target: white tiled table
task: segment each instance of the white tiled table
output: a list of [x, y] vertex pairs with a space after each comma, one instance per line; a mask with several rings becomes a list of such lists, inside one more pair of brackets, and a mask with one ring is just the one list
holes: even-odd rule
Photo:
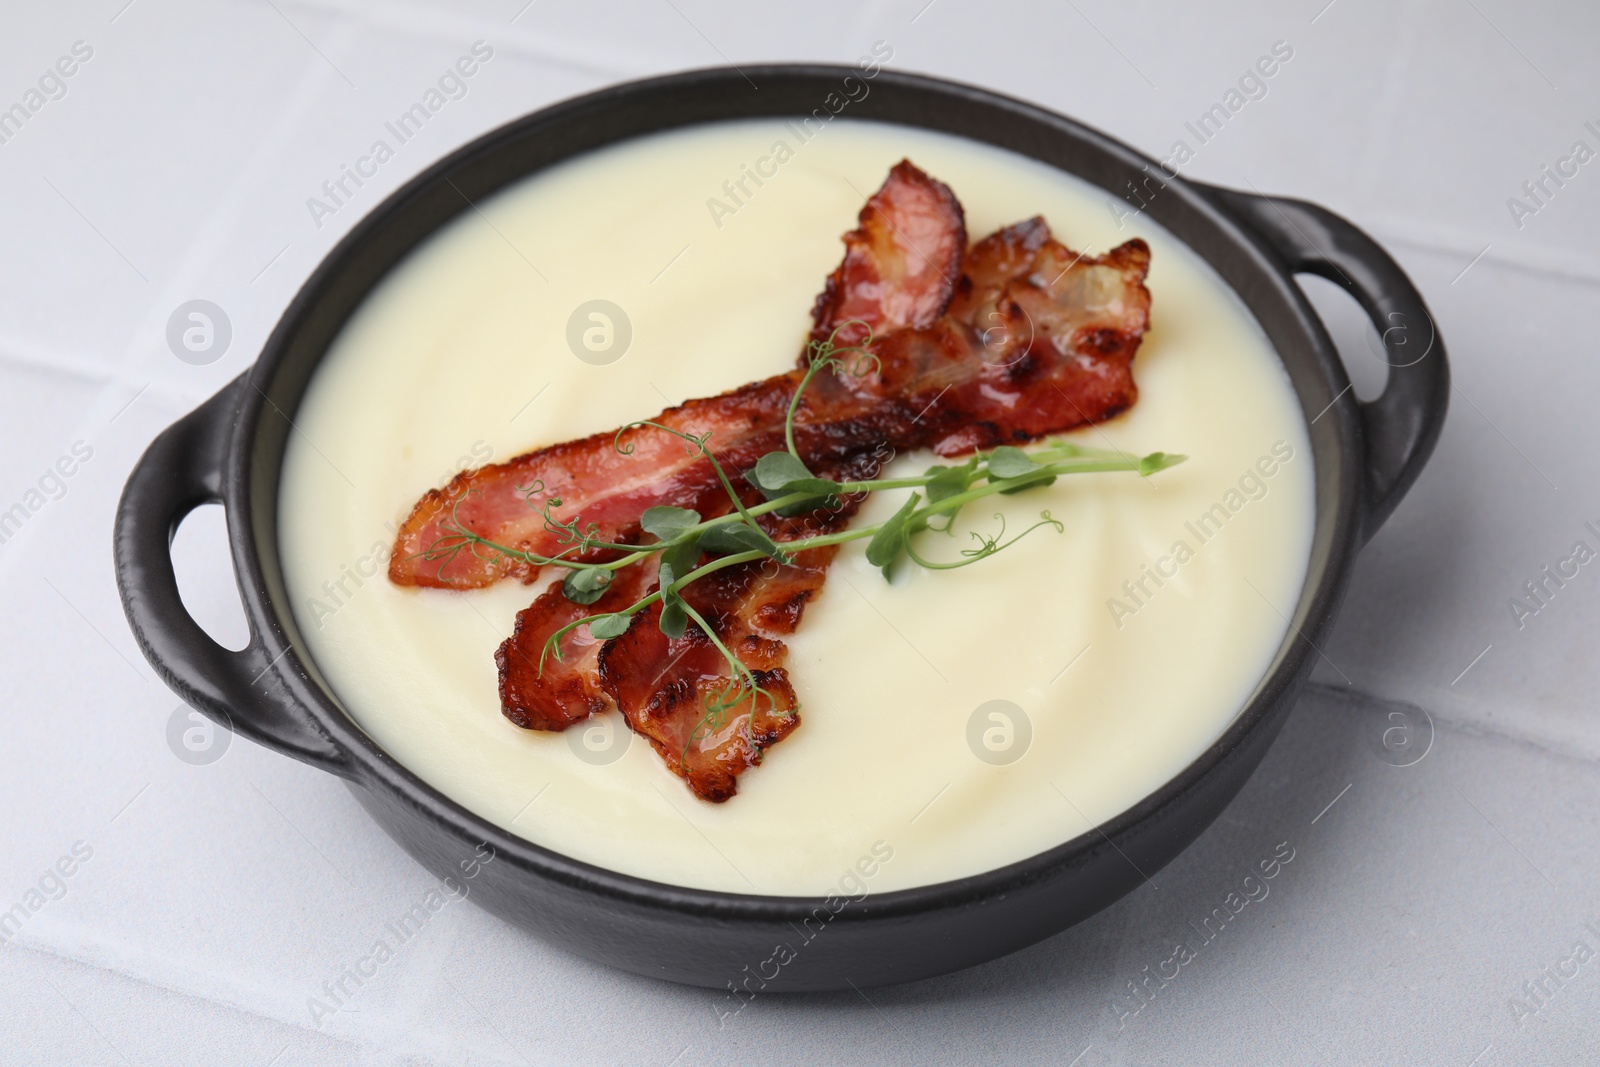
[[[0, 954], [0, 1062], [53, 1064], [1006, 1062], [1116, 1064], [1600, 1062], [1600, 958], [1564, 965], [1580, 939], [1600, 954], [1600, 728], [1594, 717], [1600, 569], [1586, 568], [1520, 628], [1507, 602], [1600, 520], [1595, 408], [1600, 297], [1600, 161], [1587, 164], [1519, 227], [1506, 201], [1600, 125], [1600, 9], [1502, 0], [1306, 0], [1226, 4], [893, 2], [717, 5], [701, 0], [612, 3], [99, 0], [9, 7], [0, 18], [0, 108], [15, 102], [78, 40], [93, 53], [0, 150], [0, 510], [22, 501], [60, 457], [93, 451], [0, 549], [0, 910], [25, 897], [60, 856], [92, 852]], [[1075, 115], [1159, 156], [1277, 40], [1295, 55], [1185, 170], [1199, 179], [1313, 199], [1347, 215], [1385, 241], [1423, 289], [1449, 342], [1457, 387], [1434, 462], [1362, 559], [1329, 658], [1261, 772], [1219, 822], [1156, 881], [1080, 927], [1016, 956], [945, 979], [861, 994], [765, 998], [719, 1029], [719, 994], [649, 982], [571, 958], [470, 907], [447, 910], [341, 1014], [314, 1029], [305, 1000], [430, 884], [332, 779], [240, 740], [213, 766], [180, 763], [164, 739], [176, 701], [139, 656], [117, 603], [108, 550], [113, 507], [127, 470], [150, 438], [245, 367], [299, 283], [361, 212], [447, 150], [518, 114], [605, 83], [675, 68], [786, 59], [852, 60], [881, 38], [894, 46], [893, 66], [985, 84]], [[477, 39], [493, 45], [494, 60], [338, 214], [315, 226], [304, 203]], [[1296, 855], [1270, 890], [1145, 1005], [1127, 992], [1277, 844]], [[184, 527], [176, 551], [193, 610], [217, 634], [243, 635], [217, 514], [208, 510]], [[173, 307], [199, 296], [225, 307], [235, 334], [225, 358], [202, 368], [173, 359], [163, 333]], [[1369, 396], [1381, 380], [1360, 315], [1329, 286], [1309, 282]], [[1416, 766], [1392, 767], [1374, 754], [1393, 711], [1436, 723], [1434, 747]], [[1538, 1011], [1519, 1021], [1512, 1003], [1542, 979]]]

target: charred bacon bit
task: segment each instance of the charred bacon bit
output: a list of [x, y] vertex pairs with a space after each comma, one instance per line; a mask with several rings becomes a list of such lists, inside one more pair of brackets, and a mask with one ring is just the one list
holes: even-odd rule
[[995, 297], [1007, 284], [1030, 273], [1039, 252], [1052, 237], [1048, 224], [1040, 215], [1003, 228], [973, 244], [964, 258], [962, 276], [957, 282], [955, 299], [949, 309], [951, 316], [970, 324], [979, 323], [982, 317], [973, 313], [972, 309], [986, 303], [992, 304]]
[[670, 768], [683, 777], [697, 797], [721, 803], [736, 793], [736, 777], [761, 761], [764, 750], [786, 737], [799, 723], [798, 702], [784, 665], [788, 647], [774, 635], [794, 632], [805, 606], [822, 584], [837, 549], [831, 546], [799, 552], [790, 564], [748, 562], [713, 573], [683, 589], [686, 601], [708, 622], [716, 636], [752, 674], [758, 691], [751, 693], [702, 629], [692, 621], [681, 637], [669, 640], [660, 630], [657, 604], [638, 614], [626, 632], [605, 644], [599, 657], [600, 680], [635, 732], [649, 739]]
[[517, 614], [513, 633], [495, 652], [503, 714], [519, 728], [557, 732], [582, 719], [615, 708], [614, 698], [599, 684], [598, 657], [603, 642], [591, 636], [586, 625], [566, 633], [559, 644], [560, 655], [546, 653], [546, 641], [560, 629], [580, 619], [626, 609], [654, 589], [654, 560], [621, 569], [600, 599], [587, 607], [568, 600], [558, 581]]
[[[806, 606], [821, 587], [838, 548], [831, 546], [798, 552], [786, 565], [770, 560], [737, 564], [686, 586], [682, 594], [720, 640], [751, 672], [759, 691], [718, 712], [718, 701], [734, 700], [743, 679], [734, 677], [726, 660], [696, 623], [691, 622], [681, 637], [671, 640], [660, 632], [657, 607], [640, 613], [625, 633], [605, 644], [598, 659], [600, 683], [635, 731], [649, 740], [671, 769], [683, 777], [696, 796], [721, 803], [736, 793], [738, 775], [760, 762], [764, 751], [788, 735], [799, 724], [798, 703], [784, 665], [788, 647], [779, 639], [796, 631]], [[862, 505], [863, 494], [841, 497], [834, 506], [786, 519], [771, 513], [757, 520], [776, 541], [785, 542], [842, 530]], [[818, 472], [838, 482], [875, 478], [883, 460], [878, 454], [863, 454]]]
[[[925, 328], [945, 313], [952, 296], [966, 244], [963, 208], [950, 189], [904, 159], [893, 167], [885, 183], [867, 202], [858, 216], [858, 228], [845, 234], [846, 255], [838, 268], [829, 276], [813, 310], [813, 340], [825, 340], [838, 325], [857, 319], [876, 335], [906, 327]], [[854, 325], [840, 332], [836, 342], [842, 346], [859, 343], [866, 330]]]
[[[760, 762], [764, 750], [787, 736], [799, 723], [795, 693], [783, 667], [765, 666], [778, 660], [780, 643], [749, 634], [729, 647], [755, 678], [757, 692], [736, 692], [723, 655], [696, 626], [672, 641], [659, 630], [659, 604], [639, 612], [625, 633], [607, 642], [600, 655], [600, 675], [634, 732], [646, 737], [670, 769], [684, 778], [695, 795], [712, 802], [722, 802], [735, 794], [737, 775]], [[707, 705], [724, 697], [738, 702], [716, 714]], [[666, 661], [667, 670], [652, 674], [650, 666]]]
[[[922, 421], [940, 429], [940, 436], [928, 443], [941, 455], [952, 456], [1004, 444], [1017, 444], [1114, 417], [1132, 405], [1138, 396], [1131, 363], [1149, 323], [1149, 294], [1143, 283], [1149, 264], [1149, 248], [1137, 238], [1099, 257], [1086, 257], [1051, 239], [1042, 244], [1026, 274], [1008, 281], [993, 302], [999, 324], [976, 342], [982, 350], [974, 378], [949, 391]], [[903, 335], [890, 339], [899, 345], [929, 347], [928, 337]], [[952, 340], [940, 336], [940, 351], [948, 354]], [[963, 370], [974, 369], [971, 359], [963, 360]]]
[[999, 352], [1007, 339], [1004, 320], [996, 305], [1004, 288], [1013, 281], [1027, 276], [1040, 250], [1051, 237], [1049, 227], [1042, 217], [1036, 217], [1006, 227], [975, 243], [965, 257], [963, 274], [957, 282], [949, 313], [949, 317], [976, 329], [981, 342], [992, 352]]
[[1091, 358], [1130, 359], [1149, 324], [1149, 295], [1143, 284], [1149, 268], [1150, 252], [1145, 242], [1136, 238], [1099, 257], [1086, 257], [1051, 239], [1038, 252], [1027, 277], [1013, 279], [1005, 286], [1001, 301], [1013, 339], [1026, 348], [1035, 338], [1048, 339], [1057, 353], [1066, 356], [1077, 354]]

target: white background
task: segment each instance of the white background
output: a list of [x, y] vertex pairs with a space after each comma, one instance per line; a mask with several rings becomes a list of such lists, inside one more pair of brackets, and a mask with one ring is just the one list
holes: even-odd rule
[[[1518, 1023], [1511, 1000], [1582, 940], [1600, 951], [1596, 848], [1600, 739], [1594, 716], [1600, 567], [1588, 566], [1520, 629], [1507, 602], [1600, 520], [1594, 425], [1600, 287], [1600, 162], [1590, 163], [1518, 227], [1506, 201], [1600, 124], [1600, 11], [1589, 5], [1478, 0], [1304, 0], [1213, 5], [967, 0], [714, 4], [707, 0], [414, 2], [104, 0], [7, 6], [0, 20], [0, 108], [17, 101], [78, 40], [94, 55], [0, 152], [0, 511], [12, 506], [78, 441], [94, 454], [0, 551], [0, 911], [19, 901], [78, 840], [94, 854], [0, 954], [0, 1062], [65, 1064], [1003, 1062], [1101, 1064], [1374, 1063], [1503, 1064], [1600, 1061], [1600, 957], [1586, 963]], [[392, 189], [456, 145], [551, 101], [639, 75], [732, 62], [854, 60], [880, 39], [895, 49], [889, 67], [976, 82], [1069, 113], [1158, 156], [1280, 39], [1295, 55], [1185, 170], [1206, 181], [1312, 199], [1348, 216], [1383, 241], [1422, 287], [1448, 343], [1456, 382], [1441, 446], [1415, 489], [1365, 553], [1317, 679], [1260, 773], [1215, 826], [1150, 885], [1080, 927], [1008, 959], [936, 981], [860, 993], [760, 999], [721, 1028], [722, 994], [650, 982], [569, 957], [465, 904], [448, 907], [336, 1017], [315, 1028], [305, 1002], [433, 884], [331, 778], [237, 739], [219, 763], [194, 767], [174, 758], [165, 733], [177, 701], [139, 656], [116, 598], [109, 549], [113, 507], [129, 468], [150, 438], [246, 367], [292, 294], [335, 240]], [[338, 214], [316, 227], [304, 203], [479, 38], [495, 48], [494, 60]], [[1296, 856], [1259, 902], [1135, 1016], [1126, 989], [1285, 840]], [[215, 509], [187, 523], [175, 549], [193, 611], [235, 644], [244, 633]], [[232, 347], [209, 367], [180, 363], [165, 344], [167, 316], [193, 297], [216, 301], [233, 321]], [[1368, 397], [1383, 380], [1365, 322], [1333, 287], [1308, 281]], [[1427, 758], [1403, 769], [1377, 758], [1392, 713], [1437, 726]]]

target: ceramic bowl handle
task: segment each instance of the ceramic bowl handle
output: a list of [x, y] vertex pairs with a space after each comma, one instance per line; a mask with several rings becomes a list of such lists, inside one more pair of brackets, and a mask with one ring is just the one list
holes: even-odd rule
[[1350, 389], [1336, 403], [1358, 403], [1366, 454], [1364, 539], [1370, 539], [1397, 506], [1433, 450], [1444, 422], [1451, 385], [1444, 343], [1419, 291], [1387, 252], [1354, 224], [1316, 205], [1296, 200], [1211, 188], [1206, 189], [1230, 213], [1248, 225], [1294, 272], [1315, 274], [1341, 286], [1360, 303], [1382, 339], [1383, 357], [1390, 367], [1384, 392], [1372, 402], [1358, 402]]
[[118, 507], [113, 538], [118, 587], [130, 626], [144, 655], [170, 687], [190, 705], [221, 724], [280, 752], [347, 778], [354, 772], [343, 754], [296, 705], [273, 671], [282, 655], [271, 652], [253, 626], [250, 645], [236, 652], [217, 644], [190, 616], [180, 598], [170, 553], [171, 541], [182, 519], [201, 505], [223, 502], [223, 463], [245, 379], [240, 378], [158, 436], [150, 445], [131, 473]]

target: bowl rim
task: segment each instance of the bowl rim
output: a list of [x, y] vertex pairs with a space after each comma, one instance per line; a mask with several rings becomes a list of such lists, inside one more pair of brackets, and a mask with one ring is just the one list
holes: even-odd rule
[[[364, 214], [324, 257], [287, 306], [255, 361], [241, 374], [221, 485], [236, 574], [252, 630], [263, 643], [284, 692], [349, 761], [352, 783], [393, 793], [427, 817], [445, 824], [466, 847], [481, 843], [538, 877], [627, 905], [724, 920], [799, 921], [817, 907], [818, 896], [729, 892], [661, 882], [583, 861], [522, 837], [477, 814], [420, 777], [371, 739], [321, 679], [290, 606], [274, 601], [267, 582], [254, 505], [260, 435], [275, 381], [302, 324], [352, 258], [420, 197], [466, 165], [514, 145], [544, 126], [601, 113], [625, 100], [684, 89], [742, 85], [745, 79], [799, 78], [836, 84], [859, 68], [834, 64], [782, 63], [684, 71], [612, 85], [520, 116], [469, 141], [418, 173]], [[1329, 431], [1309, 433], [1314, 464], [1313, 546], [1293, 616], [1269, 665], [1225, 729], [1193, 760], [1133, 805], [1055, 846], [995, 868], [936, 883], [875, 892], [834, 917], [852, 924], [977, 904], [1053, 877], [1111, 847], [1119, 852], [1172, 808], [1243, 754], [1246, 740], [1269, 726], [1279, 703], [1305, 683], [1317, 638], [1332, 624], [1359, 545], [1362, 498], [1359, 491], [1361, 428], [1353, 398], [1340, 403], [1350, 383], [1329, 336], [1290, 272], [1253, 229], [1220, 207], [1201, 184], [1180, 176], [1166, 179], [1167, 205], [1151, 216], [1221, 275], [1216, 262], [1160, 218], [1174, 209], [1188, 212], [1243, 256], [1242, 266], [1268, 287], [1250, 294], [1223, 278], [1261, 326], [1258, 303], [1277, 299], [1307, 343], [1307, 357], [1325, 391]], [[940, 77], [880, 69], [873, 80], [873, 93], [889, 88], [1010, 114], [1048, 137], [1073, 139], [1132, 173], [1159, 166], [1156, 160], [1082, 123], [1016, 98]], [[618, 135], [560, 157], [568, 160], [608, 144], [718, 120], [696, 119]], [[419, 243], [471, 208], [467, 204], [394, 257], [391, 268]], [[274, 524], [282, 456], [269, 471]], [[869, 121], [892, 122], [973, 138], [932, 124], [866, 117]], [[1091, 184], [1099, 182], [1016, 148], [1010, 148]], [[497, 191], [538, 172], [538, 166], [495, 187]], [[1324, 479], [1331, 479], [1334, 509], [1328, 515]], [[1289, 371], [1286, 354], [1273, 342], [1273, 352]], [[730, 112], [722, 122], [758, 116]], [[1294, 385], [1304, 418], [1308, 400]], [[1147, 882], [1150, 872], [1127, 860]]]

